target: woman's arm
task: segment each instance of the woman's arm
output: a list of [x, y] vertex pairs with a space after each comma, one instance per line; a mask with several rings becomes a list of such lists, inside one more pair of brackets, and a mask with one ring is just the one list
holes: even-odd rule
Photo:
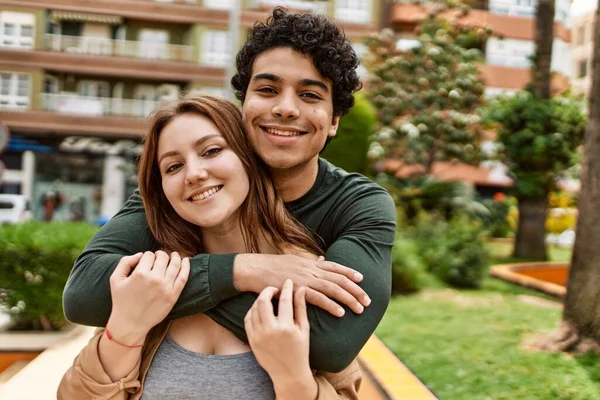
[[308, 359], [310, 329], [306, 309], [306, 288], [300, 287], [293, 295], [293, 282], [289, 280], [284, 283], [279, 300], [277, 317], [275, 316], [272, 301], [274, 295], [280, 291], [272, 287], [263, 290], [245, 318], [245, 324], [250, 345], [259, 364], [267, 371], [273, 382], [277, 400], [358, 399], [357, 393], [361, 377], [360, 370], [356, 361], [341, 372], [336, 374], [314, 375], [310, 368]]
[[124, 400], [141, 385], [138, 378], [143, 345], [150, 330], [164, 319], [172, 308], [186, 283], [190, 267], [189, 259], [181, 259], [176, 252], [170, 256], [160, 250], [155, 254], [150, 252], [122, 258], [110, 279], [112, 303], [112, 313], [106, 328], [98, 330], [88, 345], [84, 348], [62, 380], [58, 390], [59, 399], [105, 399]]
[[127, 400], [131, 394], [138, 390], [140, 386], [139, 375], [139, 356], [137, 362], [128, 374], [115, 381], [107, 374], [99, 357], [99, 343], [101, 339], [105, 334], [103, 328], [99, 328], [95, 332], [92, 338], [75, 359], [72, 365], [63, 377], [58, 387], [57, 396], [57, 400], [71, 400], [75, 399], [82, 400], [102, 399], [103, 400]]

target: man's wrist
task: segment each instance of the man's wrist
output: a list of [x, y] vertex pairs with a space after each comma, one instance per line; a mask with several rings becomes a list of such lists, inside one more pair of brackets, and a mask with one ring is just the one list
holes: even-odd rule
[[252, 292], [252, 265], [251, 263], [253, 254], [238, 254], [235, 258], [233, 264], [233, 284], [235, 289], [240, 292]]

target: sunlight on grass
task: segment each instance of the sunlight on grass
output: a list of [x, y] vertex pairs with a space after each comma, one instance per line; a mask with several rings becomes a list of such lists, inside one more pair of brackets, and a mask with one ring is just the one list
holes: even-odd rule
[[[486, 278], [480, 290], [461, 291], [431, 286], [416, 295], [394, 298], [376, 333], [413, 372], [442, 400], [542, 400], [555, 399], [588, 400], [600, 399], [600, 357], [591, 353], [576, 357], [557, 353], [549, 353], [532, 350], [528, 343], [553, 330], [561, 320], [561, 309], [557, 307], [544, 307], [523, 302], [518, 298], [523, 295], [552, 298], [532, 290], [492, 278]], [[494, 264], [518, 261], [510, 259], [512, 244], [492, 243], [490, 247]], [[553, 261], [569, 261], [571, 250], [552, 248], [549, 255]]]

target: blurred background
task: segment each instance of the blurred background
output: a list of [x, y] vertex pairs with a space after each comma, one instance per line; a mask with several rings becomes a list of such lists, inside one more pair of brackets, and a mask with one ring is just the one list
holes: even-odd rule
[[[526, 399], [600, 399], [600, 322], [598, 318], [600, 266], [600, 187], [585, 184], [584, 166], [600, 177], [600, 151], [583, 134], [600, 135], [600, 119], [592, 91], [595, 49], [599, 49], [596, 0], [141, 0], [0, 0], [0, 399], [52, 398], [53, 388], [88, 337], [63, 319], [62, 292], [74, 261], [92, 235], [118, 211], [137, 186], [136, 165], [149, 113], [162, 101], [174, 99], [183, 91], [197, 91], [235, 100], [230, 85], [235, 54], [256, 22], [264, 20], [274, 6], [283, 5], [294, 11], [327, 14], [342, 26], [362, 61], [357, 70], [364, 84], [351, 111], [342, 118], [337, 136], [321, 155], [346, 170], [363, 174], [387, 188], [397, 205], [398, 229], [392, 256], [392, 299], [386, 315], [360, 357], [365, 377], [360, 399]], [[34, 339], [33, 332], [44, 332], [44, 339]]]

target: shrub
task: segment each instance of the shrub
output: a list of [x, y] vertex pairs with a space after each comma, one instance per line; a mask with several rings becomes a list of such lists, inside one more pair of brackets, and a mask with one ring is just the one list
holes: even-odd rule
[[415, 241], [401, 235], [396, 241], [392, 251], [392, 295], [415, 293], [422, 288], [422, 278], [425, 273], [422, 260], [418, 253], [419, 249]]
[[417, 241], [426, 268], [444, 282], [452, 286], [463, 288], [476, 288], [480, 286], [489, 265], [489, 254], [485, 242], [484, 230], [479, 222], [465, 216], [460, 216], [447, 221], [437, 218], [423, 218], [414, 229], [414, 236]]
[[61, 328], [65, 322], [62, 306], [62, 293], [70, 272], [75, 260], [97, 229], [90, 224], [62, 222], [46, 223], [35, 221], [22, 224], [0, 226], [0, 306], [5, 307], [16, 324], [15, 329], [51, 330]]
[[349, 172], [366, 173], [368, 163], [367, 154], [369, 147], [369, 137], [374, 133], [375, 117], [375, 112], [371, 104], [362, 94], [355, 93], [355, 103], [349, 113], [342, 117], [335, 138], [327, 145], [326, 149], [322, 152], [321, 156], [337, 166]]
[[508, 217], [511, 206], [511, 201], [505, 198], [499, 199], [493, 198], [495, 199], [486, 199], [481, 202], [486, 206], [490, 212], [488, 218], [483, 218], [484, 225], [491, 237], [504, 238], [511, 236], [513, 234], [513, 230], [509, 222]]
[[560, 234], [565, 231], [571, 229], [575, 230], [577, 221], [577, 209], [573, 208], [553, 208], [549, 210], [548, 215], [546, 221], [546, 232], [552, 234]]

